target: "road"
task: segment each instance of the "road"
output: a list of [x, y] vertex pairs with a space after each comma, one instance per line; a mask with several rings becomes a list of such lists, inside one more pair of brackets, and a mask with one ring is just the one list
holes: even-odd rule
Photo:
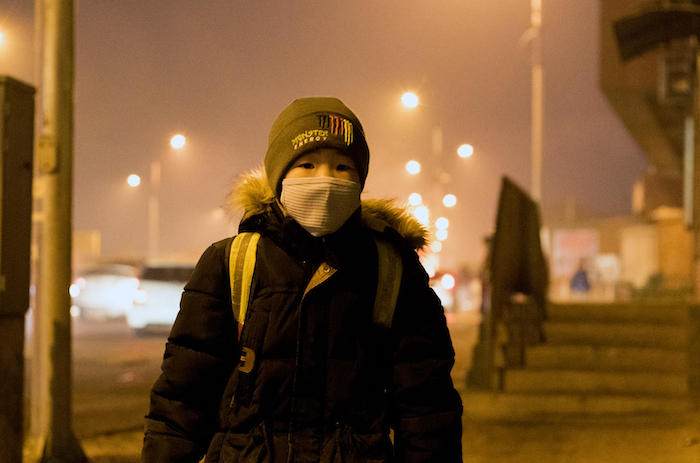
[[[463, 439], [465, 462], [474, 463], [498, 462], [512, 463], [582, 463], [586, 462], [687, 463], [700, 461], [700, 433], [698, 425], [700, 415], [695, 414], [672, 417], [633, 417], [628, 420], [590, 419], [565, 419], [557, 421], [501, 422], [476, 421], [465, 416]], [[88, 324], [77, 322], [74, 331], [74, 429], [92, 463], [138, 463], [142, 439], [143, 417], [148, 407], [148, 391], [158, 375], [165, 339], [165, 335], [145, 338], [134, 337], [123, 322]], [[453, 375], [456, 388], [463, 392], [466, 372], [471, 360], [471, 348], [476, 340], [478, 319], [463, 316], [451, 319], [449, 325], [457, 355]]]

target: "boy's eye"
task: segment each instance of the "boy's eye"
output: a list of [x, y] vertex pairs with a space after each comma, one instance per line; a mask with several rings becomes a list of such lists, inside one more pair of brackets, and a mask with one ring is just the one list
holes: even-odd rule
[[353, 170], [353, 167], [349, 165], [343, 164], [339, 164], [336, 168], [337, 170], [342, 171], [349, 171]]
[[303, 162], [305, 163], [301, 163], [296, 166], [297, 167], [305, 169], [313, 169], [314, 167], [313, 163], [309, 162]]

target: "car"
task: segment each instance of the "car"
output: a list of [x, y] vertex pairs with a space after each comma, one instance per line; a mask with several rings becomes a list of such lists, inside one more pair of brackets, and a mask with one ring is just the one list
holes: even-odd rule
[[124, 264], [104, 264], [81, 273], [74, 280], [69, 289], [72, 300], [71, 314], [82, 319], [97, 320], [104, 320], [114, 318], [123, 317], [132, 305], [137, 293], [139, 285], [138, 272], [138, 267]]
[[194, 269], [192, 265], [161, 265], [146, 265], [140, 273], [138, 290], [135, 295], [133, 303], [126, 312], [126, 322], [137, 335], [169, 332], [179, 310], [180, 300], [184, 286], [189, 279]]

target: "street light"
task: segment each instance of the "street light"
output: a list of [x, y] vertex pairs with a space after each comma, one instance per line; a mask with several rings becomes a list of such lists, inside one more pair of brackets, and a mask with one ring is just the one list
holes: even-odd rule
[[468, 158], [472, 156], [474, 151], [473, 145], [469, 144], [463, 144], [458, 147], [457, 152], [460, 158]]
[[417, 174], [421, 171], [421, 164], [414, 160], [410, 160], [412, 161], [408, 161], [405, 167], [407, 172], [412, 175], [416, 175]]
[[423, 205], [417, 207], [414, 211], [414, 215], [419, 222], [424, 225], [430, 224], [429, 223], [429, 211], [427, 207]]
[[170, 141], [170, 144], [174, 149], [178, 150], [182, 149], [185, 145], [186, 143], [186, 139], [184, 135], [180, 134], [177, 134], [172, 137]]
[[415, 93], [411, 92], [405, 92], [401, 97], [401, 101], [404, 106], [412, 109], [418, 106], [419, 102], [419, 98], [418, 97]]
[[141, 180], [140, 176], [135, 174], [132, 174], [127, 177], [127, 182], [130, 187], [134, 188], [139, 186], [141, 182]]
[[422, 202], [422, 196], [418, 193], [411, 193], [408, 198], [409, 204], [413, 206], [417, 206], [421, 204]]
[[443, 197], [442, 201], [444, 206], [449, 208], [455, 206], [457, 201], [456, 195], [452, 194], [447, 194]]
[[[150, 179], [149, 184], [148, 213], [148, 250], [147, 254], [149, 259], [156, 259], [159, 254], [159, 212], [160, 206], [159, 197], [161, 178], [161, 161], [160, 154], [157, 158], [151, 161], [149, 175]], [[179, 151], [185, 147], [186, 143], [185, 135], [177, 134], [170, 138], [170, 146], [174, 149]], [[131, 174], [127, 179], [127, 183], [133, 188], [138, 187], [141, 183], [141, 177], [135, 174]]]

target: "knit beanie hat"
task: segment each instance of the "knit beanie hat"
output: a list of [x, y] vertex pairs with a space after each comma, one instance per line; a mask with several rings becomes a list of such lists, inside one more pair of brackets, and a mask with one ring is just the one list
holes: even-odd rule
[[364, 186], [369, 164], [369, 151], [361, 124], [355, 114], [337, 98], [323, 97], [310, 97], [295, 100], [282, 111], [273, 124], [269, 134], [268, 147], [264, 162], [268, 183], [278, 197], [281, 190], [281, 181], [293, 161], [302, 154], [321, 148], [335, 148], [353, 159], [360, 179], [360, 184]]

